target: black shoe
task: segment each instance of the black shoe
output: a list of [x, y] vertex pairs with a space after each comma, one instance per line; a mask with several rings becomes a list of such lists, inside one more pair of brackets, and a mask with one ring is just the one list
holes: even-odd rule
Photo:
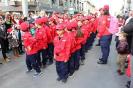
[[62, 79], [62, 82], [65, 83], [67, 82], [67, 79]]
[[107, 64], [107, 62], [104, 62], [100, 60], [96, 63], [101, 64]]
[[84, 65], [84, 60], [81, 60], [80, 63], [80, 65]]
[[99, 59], [101, 62], [103, 58], [99, 58]]
[[86, 50], [85, 53], [88, 53], [88, 50]]
[[0, 62], [0, 64], [4, 64], [2, 63]]
[[61, 81], [62, 80], [59, 76], [57, 79], [57, 81]]
[[24, 53], [24, 51], [19, 52], [20, 55], [23, 55]]
[[70, 73], [69, 72], [69, 76], [73, 76], [74, 72]]
[[100, 46], [100, 44], [96, 44], [95, 46]]
[[79, 69], [79, 67], [77, 67], [76, 66], [75, 71], [78, 71]]
[[126, 85], [127, 88], [130, 88], [131, 81], [128, 81]]

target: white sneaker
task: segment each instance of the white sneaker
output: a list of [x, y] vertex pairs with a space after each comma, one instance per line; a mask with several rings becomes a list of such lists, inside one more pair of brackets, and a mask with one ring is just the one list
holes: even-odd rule
[[37, 77], [37, 76], [41, 75], [41, 72], [37, 72], [35, 73], [34, 73], [33, 77]]

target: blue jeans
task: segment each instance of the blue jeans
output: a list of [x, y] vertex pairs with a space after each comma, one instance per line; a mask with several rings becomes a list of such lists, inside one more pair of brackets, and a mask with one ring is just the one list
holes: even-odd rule
[[32, 67], [35, 71], [36, 69], [36, 72], [41, 72], [41, 71], [37, 62], [37, 54], [33, 54], [31, 55], [26, 55], [26, 63], [28, 70], [32, 70]]
[[67, 62], [65, 63], [66, 62], [56, 61], [56, 69], [57, 75], [58, 75], [60, 79], [67, 79], [68, 77], [68, 63]]
[[75, 70], [78, 70], [80, 65], [80, 50], [77, 50], [74, 54], [74, 66]]
[[[45, 67], [47, 60], [47, 50], [45, 49], [41, 49], [43, 50], [38, 51], [37, 56], [37, 61], [40, 67], [42, 66], [42, 63]], [[42, 58], [41, 59], [41, 57], [42, 57]]]
[[109, 54], [110, 52], [110, 46], [112, 39], [112, 35], [104, 35], [106, 36], [102, 36], [100, 40], [101, 51], [102, 53], [102, 58], [100, 58], [103, 62], [107, 63]]

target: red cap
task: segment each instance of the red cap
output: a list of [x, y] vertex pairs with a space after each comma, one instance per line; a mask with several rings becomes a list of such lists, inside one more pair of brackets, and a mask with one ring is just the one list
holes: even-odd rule
[[68, 22], [66, 26], [67, 30], [71, 30], [72, 28], [70, 21], [69, 24]]
[[42, 17], [41, 19], [43, 23], [46, 23], [48, 20], [48, 18], [46, 17]]
[[78, 26], [77, 21], [73, 21], [72, 23], [71, 21], [71, 26], [72, 28], [76, 28]]
[[28, 25], [30, 26], [30, 28], [34, 27], [36, 25], [33, 24]]
[[13, 31], [12, 30], [14, 29], [11, 28], [7, 29], [8, 34], [9, 33]]
[[42, 18], [38, 18], [40, 19], [36, 19], [35, 22], [37, 24], [42, 24], [43, 22]]
[[52, 23], [55, 19], [52, 17], [48, 19], [50, 20], [48, 21], [52, 21]]
[[90, 21], [92, 18], [92, 16], [87, 16], [87, 17]]
[[63, 30], [64, 28], [63, 24], [58, 24], [57, 26], [56, 24], [56, 29], [59, 30]]
[[27, 31], [29, 27], [29, 24], [27, 22], [23, 22], [22, 24], [21, 22], [20, 29], [23, 31]]
[[109, 10], [109, 5], [104, 5], [103, 10]]

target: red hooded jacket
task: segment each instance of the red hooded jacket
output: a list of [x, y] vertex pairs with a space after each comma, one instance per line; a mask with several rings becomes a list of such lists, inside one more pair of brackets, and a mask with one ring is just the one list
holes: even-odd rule
[[42, 28], [40, 28], [36, 29], [35, 37], [37, 41], [38, 46], [38, 50], [45, 49], [48, 47], [47, 42], [48, 44], [47, 40], [47, 36], [46, 31], [43, 26]]
[[104, 16], [99, 17], [97, 28], [98, 30], [98, 36], [99, 38], [105, 35], [110, 35], [111, 34], [108, 30], [108, 29], [110, 25], [110, 17], [108, 16], [102, 15]]
[[56, 36], [54, 40], [54, 53], [55, 59], [56, 61], [60, 61], [64, 62], [68, 61], [70, 56], [71, 42], [67, 34], [64, 34], [63, 37], [62, 36], [59, 40], [59, 36]]
[[38, 49], [37, 48], [37, 42], [35, 38], [33, 37], [32, 36], [30, 32], [25, 32], [23, 36], [22, 37], [25, 49], [27, 55], [31, 55], [37, 53]]

